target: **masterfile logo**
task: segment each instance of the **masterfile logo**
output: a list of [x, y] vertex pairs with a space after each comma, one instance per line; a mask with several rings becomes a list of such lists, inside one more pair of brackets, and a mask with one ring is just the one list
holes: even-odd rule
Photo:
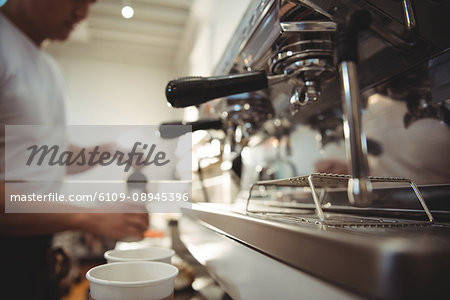
[[136, 212], [136, 206], [151, 206], [153, 212], [178, 212], [180, 208], [190, 202], [192, 178], [192, 133], [190, 127], [173, 125], [172, 130], [181, 132], [170, 139], [161, 138], [158, 126], [56, 126], [6, 125], [5, 130], [5, 146], [3, 150], [6, 198], [5, 212], [86, 212], [85, 207], [96, 207], [93, 211], [118, 212]]
[[[53, 166], [57, 165], [69, 167], [73, 165], [84, 166], [82, 165], [94, 166], [98, 165], [103, 166], [107, 166], [115, 163], [119, 166], [125, 165], [124, 171], [126, 172], [130, 170], [134, 160], [136, 166], [148, 166], [153, 164], [156, 166], [163, 166], [170, 162], [170, 160], [166, 158], [167, 154], [163, 151], [158, 151], [154, 154], [157, 145], [155, 144], [150, 145], [139, 142], [135, 142], [131, 151], [132, 152], [125, 153], [119, 150], [116, 150], [112, 153], [108, 151], [100, 152], [100, 146], [97, 145], [90, 151], [85, 148], [81, 148], [78, 152], [68, 151], [69, 150], [61, 151], [58, 145], [49, 146], [47, 145], [33, 145], [27, 148], [30, 152], [26, 165], [30, 167], [33, 163], [41, 167], [46, 156], [49, 155], [48, 165]], [[147, 151], [147, 154], [136, 151], [141, 144], [143, 151]]]

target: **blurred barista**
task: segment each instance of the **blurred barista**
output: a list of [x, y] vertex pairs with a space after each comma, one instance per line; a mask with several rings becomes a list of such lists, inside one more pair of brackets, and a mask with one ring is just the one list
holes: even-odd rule
[[[43, 214], [5, 214], [5, 125], [65, 125], [65, 95], [60, 70], [52, 58], [41, 49], [45, 40], [66, 40], [70, 33], [79, 22], [87, 17], [92, 0], [8, 0], [0, 9], [0, 155], [0, 200], [1, 205], [0, 226], [1, 294], [3, 299], [58, 299], [59, 295], [52, 283], [55, 279], [48, 273], [51, 266], [51, 258], [48, 251], [51, 245], [51, 237], [53, 233], [68, 230], [81, 230], [116, 239], [120, 239], [126, 236], [142, 236], [148, 225], [148, 215], [144, 213], [128, 214], [121, 213], [111, 214], [90, 213], [86, 214], [75, 213]], [[64, 176], [52, 170], [55, 180]], [[35, 141], [45, 137], [32, 136]], [[66, 170], [70, 173], [82, 171], [83, 170]]]

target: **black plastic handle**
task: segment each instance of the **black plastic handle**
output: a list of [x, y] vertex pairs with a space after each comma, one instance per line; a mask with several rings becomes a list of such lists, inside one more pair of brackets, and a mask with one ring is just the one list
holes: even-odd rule
[[257, 71], [248, 73], [209, 77], [188, 77], [170, 81], [167, 85], [166, 90], [166, 97], [168, 102], [174, 107], [181, 108], [201, 104], [214, 99], [241, 93], [254, 91], [264, 89], [268, 87], [268, 79], [265, 71]]
[[184, 122], [178, 121], [162, 123], [159, 128], [161, 138], [166, 139], [170, 139], [178, 137], [186, 133], [191, 131], [190, 128], [184, 127], [186, 128], [181, 128], [177, 126], [172, 125], [188, 125], [192, 126], [192, 132], [200, 130], [223, 129], [223, 124], [222, 120], [198, 120], [200, 121], [188, 122]]

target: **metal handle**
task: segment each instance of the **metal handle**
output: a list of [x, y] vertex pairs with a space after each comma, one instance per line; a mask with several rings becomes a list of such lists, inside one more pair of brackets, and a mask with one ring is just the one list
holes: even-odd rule
[[[198, 120], [200, 121], [188, 122], [178, 121], [162, 123], [159, 128], [161, 138], [166, 139], [170, 139], [178, 137], [188, 132], [200, 130], [223, 129], [223, 120]], [[179, 128], [183, 125], [188, 125], [183, 128]]]
[[268, 87], [268, 79], [265, 71], [264, 71], [246, 73], [223, 76], [205, 77], [189, 77], [171, 81], [167, 84], [166, 91], [166, 98], [171, 105], [178, 108], [191, 106], [201, 104], [214, 99], [231, 95], [264, 89]]
[[417, 25], [412, 5], [410, 0], [402, 0], [402, 8], [404, 16], [405, 26], [406, 26], [405, 35], [404, 37], [407, 42], [412, 42], [416, 40], [418, 32], [417, 31]]
[[371, 25], [371, 30], [394, 47], [402, 50], [406, 50], [410, 48], [416, 41], [418, 37], [418, 26], [416, 20], [415, 15], [412, 4], [410, 0], [396, 0], [401, 3], [402, 9], [405, 26], [405, 30], [400, 34], [394, 32], [385, 27], [382, 23], [378, 22], [373, 22]]

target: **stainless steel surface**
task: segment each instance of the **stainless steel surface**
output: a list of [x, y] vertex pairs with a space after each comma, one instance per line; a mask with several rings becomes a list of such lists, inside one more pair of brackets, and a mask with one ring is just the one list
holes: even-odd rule
[[180, 235], [183, 242], [189, 250], [200, 262], [208, 267], [209, 271], [222, 287], [228, 291], [232, 299], [251, 299], [266, 300], [281, 299], [292, 300], [297, 299], [320, 300], [326, 299], [341, 300], [357, 300], [363, 298], [338, 286], [333, 285], [310, 274], [299, 270], [282, 262], [276, 260], [223, 234], [213, 227], [208, 226], [208, 224], [185, 214], [179, 221], [181, 230]]
[[[316, 222], [318, 218], [306, 211], [290, 214], [278, 213], [255, 214], [246, 212], [241, 207], [222, 205], [194, 205], [193, 210], [184, 212], [225, 235], [287, 264], [368, 298], [381, 299], [407, 299], [442, 298], [449, 293], [449, 281], [447, 273], [449, 267], [450, 243], [450, 228], [446, 224], [424, 225], [411, 224], [400, 227], [391, 224], [395, 222], [385, 218], [384, 226], [352, 225], [339, 227], [323, 225]], [[327, 217], [341, 219], [338, 214], [327, 213]], [[347, 214], [348, 221], [355, 217]], [[361, 218], [357, 216], [354, 220], [358, 222]], [[380, 219], [372, 219], [376, 223]]]
[[347, 159], [348, 167], [353, 177], [349, 179], [348, 186], [348, 196], [351, 203], [357, 206], [366, 206], [370, 204], [370, 200], [372, 188], [369, 178], [369, 168], [367, 156], [367, 144], [366, 137], [362, 128], [361, 109], [362, 111], [356, 64], [353, 62], [344, 61], [339, 65], [339, 70], [341, 78], [344, 124], [343, 122], [344, 130], [345, 144], [347, 152]]
[[[319, 126], [325, 145], [329, 138], [335, 141], [341, 136], [336, 130], [343, 130], [346, 144], [349, 170], [355, 179], [349, 180], [349, 199], [355, 205], [364, 206], [370, 203], [371, 182], [366, 179], [370, 172], [367, 161], [367, 143], [361, 123], [361, 111], [363, 107], [361, 93], [366, 97], [374, 92], [389, 93], [393, 86], [402, 91], [416, 91], [417, 97], [407, 96], [405, 100], [411, 108], [410, 116], [405, 116], [405, 124], [409, 125], [415, 120], [432, 117], [444, 119], [445, 111], [439, 113], [430, 93], [429, 62], [434, 57], [445, 57], [450, 47], [450, 39], [434, 34], [442, 28], [443, 19], [432, 19], [432, 12], [450, 12], [448, 4], [436, 3], [430, 6], [423, 3], [412, 3], [408, 0], [388, 4], [379, 0], [358, 2], [348, 0], [332, 1], [293, 1], [289, 0], [269, 1], [253, 1], [215, 71], [216, 74], [237, 73], [245, 71], [265, 70], [269, 79], [269, 89], [260, 93], [268, 96], [274, 107], [273, 119], [260, 126], [262, 138], [270, 138], [270, 130], [275, 122], [285, 119], [293, 126], [285, 131], [293, 130], [296, 124], [318, 124], [316, 116], [326, 116], [336, 109], [343, 109], [343, 125]], [[365, 10], [372, 19], [369, 31], [360, 33], [358, 41], [359, 55], [358, 67], [352, 62], [344, 62], [339, 68], [341, 87], [334, 81], [337, 67], [333, 59], [334, 34], [340, 24], [346, 23], [352, 11]], [[336, 95], [340, 92], [343, 96], [342, 108]], [[218, 102], [213, 104], [215, 112], [220, 110]], [[400, 87], [396, 87], [396, 81], [401, 81]], [[410, 77], [414, 80], [402, 80]], [[419, 103], [427, 103], [425, 107]]]
[[[409, 7], [404, 15], [402, 8], [402, 3], [377, 1], [354, 2], [349, 0], [331, 1], [268, 1], [261, 0], [252, 2], [236, 33], [214, 71], [218, 75], [247, 70], [269, 70], [268, 62], [273, 54], [280, 48], [291, 42], [294, 38], [291, 32], [282, 30], [282, 26], [291, 22], [305, 22], [314, 21], [339, 23], [343, 21], [352, 10], [363, 9], [370, 11], [373, 21], [370, 32], [364, 35], [359, 44], [360, 48], [360, 63], [359, 68], [361, 89], [367, 90], [410, 69], [418, 64], [444, 52], [450, 45], [450, 39], [441, 33], [447, 23], [445, 16], [449, 13], [450, 9], [446, 3], [441, 2], [432, 4], [420, 1], [414, 3], [414, 15]], [[408, 15], [409, 28], [414, 28], [413, 15], [417, 25], [421, 21], [422, 26], [416, 25], [417, 39], [414, 43], [407, 42], [402, 36], [405, 31], [404, 18]], [[329, 91], [323, 91], [327, 101], [333, 102], [332, 96], [336, 91], [331, 86]], [[317, 104], [312, 110], [321, 109], [322, 105]], [[372, 66], [377, 65], [376, 71]], [[296, 118], [303, 119], [300, 115]]]
[[332, 34], [336, 29], [337, 25], [333, 22], [308, 21], [302, 22], [285, 22], [280, 23], [281, 30], [285, 33], [295, 34], [298, 38], [283, 45], [279, 44], [279, 49], [275, 55], [270, 59], [270, 71], [274, 74], [283, 74], [290, 75], [285, 77], [295, 84], [294, 87], [293, 95], [290, 99], [290, 111], [294, 114], [299, 112], [300, 108], [309, 102], [318, 100], [321, 93], [321, 82], [326, 82], [333, 78], [335, 74], [335, 70], [333, 60], [333, 53]]
[[282, 22], [280, 23], [281, 29], [285, 32], [325, 32], [327, 31], [332, 32], [336, 31], [338, 25], [334, 22], [324, 22], [308, 21], [304, 21], [302, 22]]
[[233, 155], [231, 156], [239, 155], [242, 150], [248, 143], [251, 135], [255, 134], [266, 120], [272, 118], [274, 112], [270, 100], [265, 97], [255, 93], [246, 93], [228, 97], [224, 103], [221, 116], [227, 123], [227, 129], [226, 133], [227, 137], [226, 142], [226, 149], [231, 152], [224, 155]]

